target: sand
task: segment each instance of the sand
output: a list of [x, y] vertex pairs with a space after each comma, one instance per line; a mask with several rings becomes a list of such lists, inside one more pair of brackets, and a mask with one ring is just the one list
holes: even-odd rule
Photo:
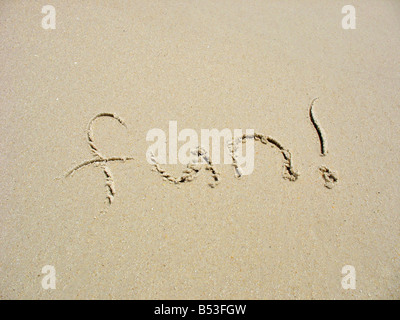
[[[2, 193], [0, 198], [0, 299], [400, 299], [399, 131], [400, 109], [400, 3], [396, 1], [351, 1], [357, 10], [356, 30], [344, 30], [341, 25], [343, 1], [85, 1], [9, 1], [0, 3], [1, 68], [0, 79], [1, 136], [0, 155]], [[257, 133], [276, 138], [291, 154], [294, 168], [301, 173], [296, 182], [282, 178], [282, 156], [276, 147], [255, 143], [255, 166], [253, 174], [236, 179], [233, 165], [215, 164], [221, 179], [213, 189], [209, 187], [212, 172], [201, 170], [193, 181], [175, 184], [164, 180], [146, 160], [146, 133], [153, 128], [168, 130], [169, 121], [177, 121], [178, 129], [254, 129]], [[98, 118], [93, 129], [97, 146], [103, 156], [135, 159], [86, 165], [65, 179], [67, 171], [94, 156], [87, 139], [87, 124], [98, 113], [113, 113], [125, 120], [126, 128], [113, 119]], [[327, 140], [328, 153], [322, 158], [319, 136], [309, 117], [310, 102], [317, 97], [314, 112]], [[56, 30], [43, 30], [41, 7], [49, 3], [56, 8]], [[355, 266], [356, 289], [342, 289], [342, 268], [346, 265]], [[42, 289], [42, 267], [52, 265], [56, 272], [56, 289]], [[338, 180], [332, 189], [326, 188], [321, 166], [337, 172]], [[162, 166], [178, 177], [186, 167], [182, 164]]]

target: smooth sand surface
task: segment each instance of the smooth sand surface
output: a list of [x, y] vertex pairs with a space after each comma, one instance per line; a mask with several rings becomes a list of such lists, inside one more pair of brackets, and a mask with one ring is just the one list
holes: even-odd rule
[[[8, 1], [0, 3], [0, 106], [1, 110], [0, 173], [0, 299], [95, 299], [99, 298], [158, 299], [400, 299], [400, 294], [399, 125], [400, 115], [400, 3], [396, 1], [351, 1], [356, 8], [357, 24], [355, 31], [341, 29], [342, 9], [349, 1], [84, 1]], [[302, 175], [294, 183], [281, 178], [282, 160], [278, 151], [257, 143], [254, 174], [236, 179], [231, 165], [217, 165], [222, 181], [214, 188], [208, 187], [210, 172], [201, 172], [193, 182], [177, 185], [165, 182], [146, 160], [146, 133], [153, 128], [167, 129], [170, 120], [178, 121], [178, 129], [251, 129], [276, 138], [291, 151], [294, 165]], [[115, 113], [125, 120], [127, 129], [111, 119], [98, 119], [95, 125], [96, 144], [106, 156], [133, 156], [135, 160], [108, 164], [114, 175], [116, 193], [112, 205], [105, 204], [106, 190], [102, 168], [91, 165], [81, 169], [68, 179], [62, 176], [73, 166], [92, 157], [86, 138], [86, 127], [91, 118], [101, 112]], [[318, 135], [309, 118], [309, 104], [316, 97], [315, 112], [330, 144], [327, 156], [321, 158]], [[56, 30], [43, 30], [41, 7], [48, 4], [56, 8]], [[341, 268], [346, 265], [355, 266], [357, 279], [355, 290], [343, 290]], [[333, 189], [327, 189], [318, 169], [322, 164], [339, 173], [339, 181]], [[56, 290], [43, 290], [41, 283], [45, 264], [56, 268]], [[169, 171], [180, 174], [184, 165], [166, 165]]]

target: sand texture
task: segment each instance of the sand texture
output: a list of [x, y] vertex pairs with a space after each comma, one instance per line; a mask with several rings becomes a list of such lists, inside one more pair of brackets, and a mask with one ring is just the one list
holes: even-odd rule
[[[400, 1], [391, 0], [354, 0], [358, 25], [355, 30], [343, 30], [341, 8], [349, 2], [337, 0], [283, 1], [242, 0], [202, 1], [26, 1], [4, 0], [0, 2], [0, 111], [0, 184], [0, 299], [400, 299], [400, 144]], [[151, 143], [145, 139], [150, 129], [159, 128], [168, 133], [169, 121], [177, 121], [178, 129], [254, 129], [254, 135], [244, 134], [230, 145], [233, 164], [216, 163], [214, 154], [199, 148], [193, 151], [194, 161], [187, 164], [158, 164], [153, 156], [151, 164], [145, 157]], [[253, 174], [243, 175], [234, 150], [254, 141], [255, 163]], [[42, 29], [42, 6], [50, 4], [56, 9], [56, 29]], [[348, 264], [356, 269], [356, 289], [342, 289], [342, 268]], [[48, 264], [56, 269], [56, 289], [44, 290], [42, 268]]]

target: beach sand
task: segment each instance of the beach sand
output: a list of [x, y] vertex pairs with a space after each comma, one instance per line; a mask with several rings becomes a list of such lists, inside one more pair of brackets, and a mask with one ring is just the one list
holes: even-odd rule
[[[342, 29], [342, 8], [347, 1], [111, 1], [9, 1], [0, 3], [1, 68], [0, 79], [0, 158], [2, 191], [0, 201], [0, 299], [400, 299], [399, 138], [400, 102], [400, 3], [396, 1], [351, 1], [356, 9], [356, 30]], [[293, 166], [301, 173], [297, 181], [282, 180], [282, 157], [277, 149], [256, 142], [254, 173], [237, 180], [231, 164], [216, 164], [222, 181], [214, 188], [208, 187], [212, 173], [202, 170], [192, 182], [175, 185], [163, 180], [146, 160], [148, 130], [156, 127], [168, 132], [169, 121], [177, 121], [178, 129], [250, 129], [275, 138], [291, 151]], [[115, 182], [115, 196], [111, 205], [106, 203], [107, 190], [102, 168], [93, 164], [76, 171], [71, 178], [63, 175], [75, 165], [93, 157], [85, 135], [89, 119], [102, 112], [116, 114], [125, 120], [126, 128], [113, 119], [99, 118], [93, 128], [97, 146], [106, 157], [135, 157], [130, 161], [109, 163]], [[328, 154], [322, 158], [318, 135], [309, 117], [309, 105], [316, 96], [315, 113], [328, 141]], [[56, 29], [43, 29], [41, 8], [50, 3], [56, 10]], [[339, 179], [332, 189], [325, 188], [319, 168], [322, 164], [337, 172]], [[356, 272], [356, 289], [342, 288], [342, 267], [352, 265]], [[54, 266], [56, 273], [56, 289], [44, 289], [42, 268], [47, 265]], [[165, 168], [179, 176], [185, 166], [167, 164]]]

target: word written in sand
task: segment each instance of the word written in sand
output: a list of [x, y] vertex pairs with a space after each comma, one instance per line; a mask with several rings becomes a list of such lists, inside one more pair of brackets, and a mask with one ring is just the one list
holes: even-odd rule
[[[107, 157], [101, 153], [95, 143], [93, 126], [95, 121], [100, 118], [105, 117], [113, 119], [126, 128], [126, 124], [118, 115], [111, 113], [100, 113], [93, 117], [89, 122], [87, 129], [87, 141], [93, 158], [84, 161], [77, 165], [66, 173], [65, 177], [71, 176], [80, 169], [90, 165], [94, 164], [100, 167], [104, 175], [107, 194], [106, 196], [107, 202], [111, 205], [116, 194], [116, 188], [113, 174], [108, 164], [111, 162], [124, 162], [128, 160], [134, 160], [134, 157]], [[202, 168], [211, 172], [211, 176], [213, 181], [208, 184], [213, 188], [217, 186], [221, 180], [220, 175], [207, 151], [203, 147], [199, 146], [194, 149], [190, 149], [191, 158], [181, 176], [176, 177], [166, 171], [160, 165], [151, 148], [146, 154], [147, 160], [153, 165], [153, 170], [159, 173], [163, 179], [175, 184], [180, 184], [192, 181], [197, 177]], [[278, 149], [282, 155], [283, 159], [283, 170], [282, 177], [290, 181], [296, 181], [300, 174], [292, 167], [292, 159], [290, 151], [282, 146], [282, 144], [272, 137], [257, 133], [252, 130], [251, 134], [247, 133], [231, 140], [227, 145], [231, 159], [231, 163], [234, 168], [236, 178], [243, 177], [243, 169], [239, 163], [238, 158], [238, 151], [240, 146], [248, 141], [259, 141], [265, 145], [270, 144]], [[312, 100], [309, 111], [311, 121], [317, 132], [320, 140], [321, 150], [321, 155], [325, 156], [327, 152], [327, 147], [325, 134], [313, 112], [313, 106], [317, 98]], [[325, 182], [325, 187], [331, 189], [338, 180], [338, 174], [325, 166], [321, 166], [319, 170]]]

